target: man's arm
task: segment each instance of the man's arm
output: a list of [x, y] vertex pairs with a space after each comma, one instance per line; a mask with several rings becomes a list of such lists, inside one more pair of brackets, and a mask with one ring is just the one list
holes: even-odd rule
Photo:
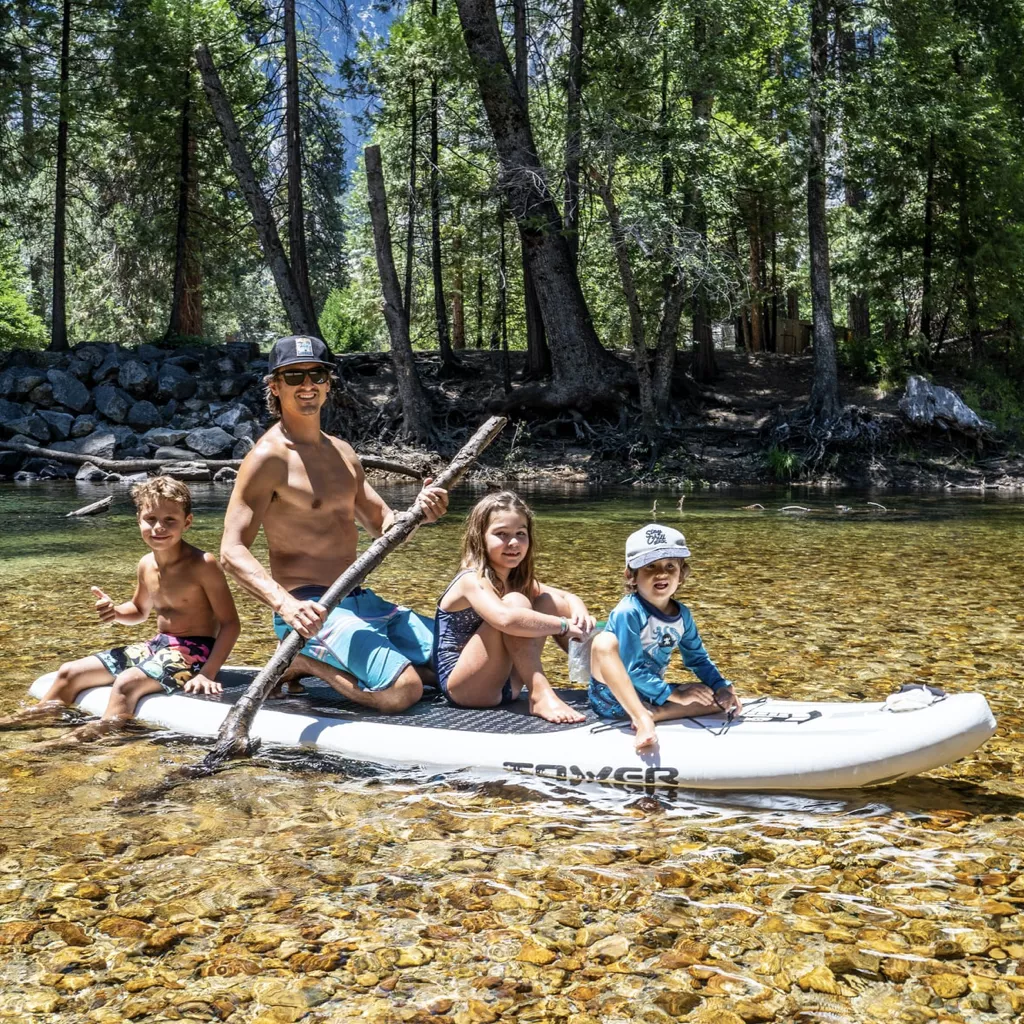
[[[396, 514], [368, 482], [358, 457], [352, 447], [341, 441], [343, 453], [352, 466], [355, 477], [355, 519], [375, 538], [380, 537], [395, 524]], [[415, 500], [424, 508], [426, 522], [433, 523], [446, 513], [448, 502], [448, 492], [441, 488], [431, 486], [432, 478], [424, 478], [422, 489]]]
[[249, 593], [277, 612], [289, 595], [270, 575], [253, 555], [250, 550], [277, 486], [285, 482], [286, 468], [285, 460], [259, 445], [243, 461], [231, 495], [225, 517], [220, 553], [220, 561], [225, 571]]

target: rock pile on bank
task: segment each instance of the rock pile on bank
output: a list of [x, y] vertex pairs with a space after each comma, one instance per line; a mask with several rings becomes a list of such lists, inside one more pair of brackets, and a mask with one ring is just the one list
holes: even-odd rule
[[[146, 344], [128, 347], [113, 343], [83, 343], [66, 353], [17, 350], [0, 359], [0, 439], [105, 459], [154, 459], [169, 463], [243, 458], [265, 426], [262, 381], [268, 366], [256, 347], [245, 343], [168, 349]], [[24, 479], [82, 477], [102, 479], [108, 475], [92, 467], [80, 467], [15, 452], [0, 451], [0, 475]]]

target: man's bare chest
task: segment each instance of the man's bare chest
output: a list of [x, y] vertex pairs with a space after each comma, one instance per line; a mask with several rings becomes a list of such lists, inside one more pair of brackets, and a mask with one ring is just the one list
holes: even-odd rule
[[292, 458], [285, 481], [275, 489], [268, 515], [274, 518], [282, 514], [298, 515], [315, 519], [318, 515], [328, 519], [340, 515], [351, 518], [354, 512], [356, 480], [350, 468], [340, 456], [322, 456], [315, 458]]

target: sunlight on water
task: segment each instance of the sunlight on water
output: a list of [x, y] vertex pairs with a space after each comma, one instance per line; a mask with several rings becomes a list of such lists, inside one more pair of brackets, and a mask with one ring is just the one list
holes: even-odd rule
[[[889, 788], [853, 793], [777, 794], [619, 793], [538, 782], [380, 769], [299, 755], [268, 755], [200, 781], [180, 774], [202, 751], [174, 737], [138, 732], [61, 755], [32, 745], [60, 733], [53, 728], [0, 733], [0, 1019], [116, 1022], [142, 1020], [487, 1022], [491, 1021], [808, 1022], [1016, 1020], [1024, 1008], [1024, 809], [1020, 651], [1024, 505], [1007, 501], [916, 496], [885, 497], [890, 512], [870, 511], [863, 496], [801, 496], [812, 513], [780, 514], [791, 495], [716, 495], [658, 496], [659, 520], [684, 530], [695, 557], [685, 593], [711, 654], [742, 694], [878, 700], [908, 680], [985, 693], [999, 721], [997, 736], [965, 761]], [[0, 489], [0, 652], [4, 663], [0, 715], [18, 708], [35, 675], [142, 630], [101, 628], [92, 612], [91, 584], [127, 600], [142, 545], [127, 501], [106, 517], [76, 521], [62, 517], [105, 491], [3, 485]], [[595, 496], [582, 492], [536, 495], [540, 578], [579, 592], [602, 618], [619, 598], [624, 537], [649, 519], [652, 495]], [[428, 612], [456, 567], [461, 518], [472, 500], [464, 491], [441, 526], [423, 529], [372, 578], [378, 591]], [[273, 650], [267, 610], [241, 597], [243, 635], [231, 661], [261, 664]], [[200, 486], [192, 541], [216, 551], [226, 491]], [[548, 655], [553, 681], [564, 683], [564, 659]], [[386, 492], [401, 507], [413, 491]]]

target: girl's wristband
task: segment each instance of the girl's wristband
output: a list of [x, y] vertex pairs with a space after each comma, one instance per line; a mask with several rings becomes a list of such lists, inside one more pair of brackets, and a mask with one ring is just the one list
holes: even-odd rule
[[566, 635], [569, 630], [569, 621], [564, 617], [560, 617], [560, 630], [558, 635], [562, 636]]

